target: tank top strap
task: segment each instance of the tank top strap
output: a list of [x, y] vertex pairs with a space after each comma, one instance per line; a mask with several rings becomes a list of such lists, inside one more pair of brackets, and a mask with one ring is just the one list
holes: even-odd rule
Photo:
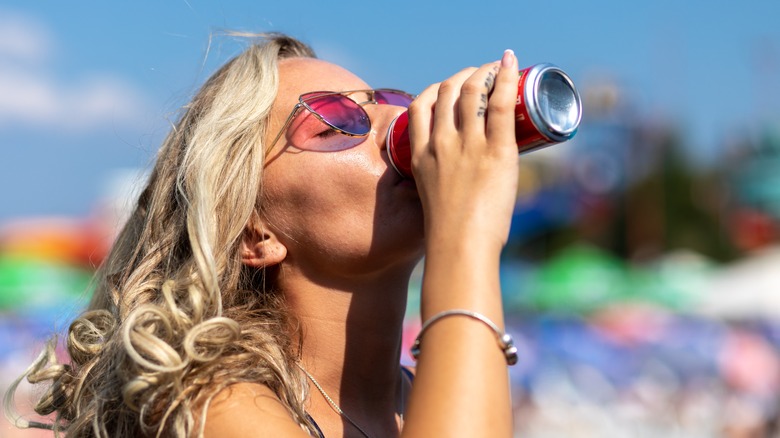
[[319, 426], [313, 418], [312, 416], [307, 413], [308, 420], [312, 423], [316, 430], [318, 434], [316, 438], [325, 438], [323, 433]]
[[404, 374], [408, 377], [410, 383], [413, 383], [414, 377], [415, 377], [413, 372], [409, 368], [405, 366], [401, 366], [401, 369]]

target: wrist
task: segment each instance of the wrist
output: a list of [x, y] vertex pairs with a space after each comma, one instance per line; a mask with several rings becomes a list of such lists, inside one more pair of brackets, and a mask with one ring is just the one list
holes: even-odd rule
[[426, 226], [425, 233], [425, 249], [426, 255], [443, 254], [477, 258], [484, 260], [498, 260], [508, 238], [508, 233], [497, 232], [493, 229], [482, 230], [471, 228], [459, 228], [449, 229], [443, 226]]

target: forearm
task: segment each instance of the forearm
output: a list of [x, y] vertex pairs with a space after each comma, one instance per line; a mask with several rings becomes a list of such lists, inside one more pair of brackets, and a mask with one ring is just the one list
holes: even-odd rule
[[[507, 437], [512, 435], [511, 403], [506, 358], [497, 344], [495, 334], [485, 323], [463, 316], [454, 316], [438, 320], [424, 332], [413, 394], [407, 414], [404, 436], [430, 436]], [[489, 318], [503, 330], [503, 321], [498, 271], [499, 253], [494, 246], [473, 238], [429, 239], [423, 286], [421, 315], [423, 322], [442, 311], [460, 309], [477, 312]]]
[[[499, 276], [500, 251], [507, 240], [516, 193], [518, 173], [517, 150], [514, 139], [514, 109], [517, 93], [517, 61], [509, 50], [499, 63], [487, 64], [478, 69], [465, 69], [444, 82], [423, 91], [410, 111], [414, 170], [425, 215], [426, 258], [422, 292], [421, 319], [432, 323], [424, 324], [416, 375], [403, 436], [421, 436], [508, 437], [512, 435], [512, 416], [506, 355], [496, 337], [504, 331]], [[443, 311], [466, 311], [441, 318], [436, 317]]]

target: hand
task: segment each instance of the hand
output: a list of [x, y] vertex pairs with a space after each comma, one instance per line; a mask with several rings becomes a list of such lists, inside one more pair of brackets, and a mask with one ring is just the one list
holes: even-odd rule
[[463, 70], [441, 83], [432, 85], [423, 91], [409, 108], [413, 171], [425, 214], [425, 226], [428, 239], [438, 235], [445, 239], [461, 236], [472, 240], [477, 237], [491, 245], [504, 246], [507, 240], [517, 192], [519, 166], [514, 127], [514, 114], [519, 76], [516, 56], [510, 51], [506, 51], [501, 61]]

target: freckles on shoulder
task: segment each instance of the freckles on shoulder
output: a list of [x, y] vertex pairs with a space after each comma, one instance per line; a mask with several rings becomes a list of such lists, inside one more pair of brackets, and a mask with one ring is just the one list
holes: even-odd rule
[[209, 405], [205, 425], [204, 436], [208, 438], [228, 437], [308, 437], [309, 435], [298, 425], [273, 391], [265, 385], [252, 383], [239, 383], [230, 386], [216, 395]]

